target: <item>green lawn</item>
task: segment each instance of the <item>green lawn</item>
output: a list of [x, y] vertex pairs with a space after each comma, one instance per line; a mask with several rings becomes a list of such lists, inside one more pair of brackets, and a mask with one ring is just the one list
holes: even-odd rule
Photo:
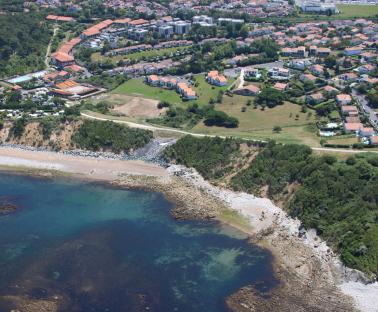
[[339, 135], [341, 136], [337, 136], [329, 138], [325, 141], [330, 144], [349, 144], [351, 145], [355, 143], [359, 143], [359, 141], [357, 137], [356, 136], [346, 135]]
[[[348, 4], [337, 4], [337, 8], [342, 12], [340, 14], [336, 14], [329, 16], [322, 14], [311, 14], [299, 13], [296, 17], [290, 16], [282, 19], [286, 21], [294, 22], [298, 23], [303, 22], [307, 22], [317, 20], [338, 20], [358, 18], [362, 18], [375, 17], [378, 13], [378, 5], [370, 5]], [[275, 18], [271, 20], [276, 20]]]
[[[234, 129], [227, 129], [219, 127], [207, 127], [202, 123], [196, 126], [193, 130], [195, 132], [201, 132], [209, 134], [227, 135], [231, 135], [247, 137], [255, 139], [273, 139], [283, 143], [304, 143], [313, 146], [319, 146], [319, 139], [316, 134], [316, 129], [314, 128], [315, 116], [314, 111], [310, 117], [307, 113], [302, 113], [300, 105], [293, 104], [288, 102], [284, 104], [271, 109], [267, 108], [264, 111], [259, 108], [255, 109], [251, 106], [248, 106], [246, 111], [242, 113], [242, 108], [251, 97], [246, 97], [234, 95], [233, 97], [224, 96], [223, 104], [217, 104], [216, 109], [221, 110], [234, 117], [238, 118], [239, 122], [239, 127]], [[274, 126], [279, 126], [283, 129], [279, 134], [272, 131]]]
[[378, 5], [364, 5], [344, 4], [338, 4], [337, 7], [341, 13], [337, 15], [340, 18], [354, 18], [373, 17], [377, 15], [378, 15]]
[[198, 74], [200, 75], [195, 75], [195, 80], [198, 84], [198, 86], [194, 88], [197, 94], [198, 98], [197, 102], [204, 105], [208, 104], [210, 99], [213, 98], [215, 101], [220, 90], [226, 91], [229, 86], [233, 83], [234, 79], [228, 79], [228, 83], [227, 85], [223, 87], [219, 87], [211, 85], [207, 82], [204, 75]]
[[183, 102], [179, 95], [175, 91], [171, 90], [167, 90], [160, 88], [156, 87], [152, 87], [144, 83], [142, 77], [137, 79], [131, 79], [127, 81], [112, 91], [112, 93], [119, 94], [125, 94], [144, 97], [154, 99], [161, 101], [166, 101], [173, 104], [181, 105]]
[[[259, 108], [254, 109], [253, 105], [247, 107], [246, 111], [242, 113], [242, 107], [246, 107], [247, 100], [253, 100], [253, 97], [235, 95], [231, 97], [224, 95], [222, 104], [216, 104], [216, 109], [223, 111], [239, 120], [239, 127], [234, 129], [228, 129], [220, 127], [208, 127], [201, 123], [196, 126], [192, 129], [193, 132], [227, 136], [230, 135], [255, 139], [273, 139], [279, 142], [286, 143], [303, 143], [312, 146], [320, 146], [315, 125], [315, 112], [310, 110], [306, 113], [301, 113], [301, 106], [289, 102], [271, 109], [267, 108], [264, 111]], [[114, 90], [112, 93], [117, 94], [124, 94], [137, 96], [154, 99], [185, 107], [188, 103], [192, 103], [196, 102], [202, 105], [207, 104], [211, 98], [216, 99], [219, 90], [224, 90], [228, 87], [213, 87], [206, 82], [204, 75], [195, 75], [195, 81], [199, 84], [195, 89], [200, 98], [196, 101], [183, 102], [178, 94], [174, 91], [146, 85], [141, 78], [129, 80]], [[279, 134], [272, 131], [274, 126], [279, 126], [283, 129]], [[229, 80], [229, 85], [233, 82]]]
[[216, 99], [219, 91], [221, 90], [225, 91], [227, 88], [233, 81], [232, 79], [229, 80], [229, 84], [223, 87], [219, 87], [213, 86], [207, 83], [204, 75], [195, 75], [195, 80], [198, 86], [194, 87], [195, 92], [196, 91], [198, 98], [197, 100], [187, 101], [182, 101], [178, 93], [173, 90], [168, 90], [158, 87], [152, 87], [144, 83], [142, 78], [131, 79], [127, 81], [123, 84], [112, 91], [112, 93], [119, 94], [125, 94], [138, 96], [155, 99], [161, 101], [166, 101], [172, 104], [178, 105], [182, 106], [188, 103], [197, 103], [201, 105], [205, 105], [209, 103], [210, 98]]
[[137, 52], [125, 55], [119, 55], [111, 57], [107, 57], [98, 52], [92, 54], [91, 59], [93, 62], [106, 61], [104, 60], [109, 59], [114, 63], [116, 63], [121, 60], [127, 60], [125, 59], [134, 60], [138, 60], [144, 58], [155, 57], [159, 57], [173, 53], [190, 49], [192, 47], [190, 46], [184, 46], [182, 47], [176, 47], [160, 49], [155, 49], [144, 51]]

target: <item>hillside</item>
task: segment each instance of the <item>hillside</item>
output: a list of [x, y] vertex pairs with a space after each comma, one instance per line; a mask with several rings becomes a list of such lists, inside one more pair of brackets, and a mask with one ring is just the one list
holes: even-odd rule
[[0, 77], [6, 77], [29, 72], [39, 70], [44, 68], [44, 58], [47, 46], [50, 40], [51, 32], [41, 16], [33, 14], [12, 14], [0, 15]]
[[320, 156], [314, 155], [309, 147], [301, 145], [279, 145], [271, 143], [264, 147], [249, 146], [249, 152], [243, 154], [241, 149], [235, 148], [236, 141], [230, 139], [224, 140], [217, 138], [198, 139], [191, 137], [185, 137], [166, 150], [165, 155], [168, 160], [195, 168], [208, 179], [214, 183], [223, 184], [235, 190], [244, 191], [260, 196], [267, 196], [283, 207], [292, 217], [298, 217], [306, 228], [315, 228], [318, 234], [326, 240], [332, 248], [340, 254], [343, 261], [347, 266], [358, 269], [368, 274], [378, 274], [378, 197], [375, 190], [378, 186], [378, 157], [370, 154], [352, 156], [345, 160], [339, 160], [330, 156]]
[[131, 129], [126, 126], [109, 122], [81, 120], [63, 122], [58, 119], [47, 119], [40, 121], [25, 121], [21, 119], [14, 123], [6, 123], [0, 131], [0, 143], [20, 144], [35, 147], [43, 147], [48, 149], [57, 151], [62, 150], [78, 149], [96, 151], [101, 151], [119, 153], [128, 153], [147, 144], [152, 137], [152, 132], [139, 129]]

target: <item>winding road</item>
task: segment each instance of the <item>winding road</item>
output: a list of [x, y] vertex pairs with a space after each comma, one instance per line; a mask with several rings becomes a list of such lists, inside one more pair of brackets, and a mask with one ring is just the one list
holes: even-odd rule
[[[123, 120], [108, 118], [104, 118], [96, 116], [91, 115], [85, 112], [81, 112], [81, 116], [88, 119], [103, 121], [110, 121], [121, 124], [124, 124], [132, 128], [136, 128], [141, 129], [153, 131], [162, 131], [180, 134], [187, 135], [191, 135], [195, 137], [215, 137], [226, 138], [226, 136], [206, 134], [194, 133], [182, 130], [170, 128], [162, 127], [151, 125], [142, 124]], [[317, 151], [344, 153], [356, 154], [357, 153], [364, 153], [368, 152], [373, 153], [378, 153], [378, 151], [364, 150], [342, 149], [331, 148], [315, 147], [311, 147], [312, 150]], [[257, 140], [255, 141], [267, 142], [263, 140]], [[245, 140], [249, 140], [251, 139], [245, 138], [241, 138]]]

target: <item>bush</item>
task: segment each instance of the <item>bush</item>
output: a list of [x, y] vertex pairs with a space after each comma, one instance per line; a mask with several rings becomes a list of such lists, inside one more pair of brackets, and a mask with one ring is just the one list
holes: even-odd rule
[[142, 147], [149, 142], [152, 137], [152, 132], [140, 129], [135, 129], [108, 121], [95, 121], [85, 120], [83, 124], [78, 129], [74, 134], [72, 140], [79, 148], [96, 151], [111, 151], [115, 153], [119, 153], [123, 152], [127, 153], [138, 148]]
[[231, 117], [226, 114], [226, 113], [219, 111], [218, 111], [213, 110], [209, 111], [204, 122], [206, 126], [216, 126], [230, 128], [234, 128], [238, 127], [239, 122], [237, 118]]
[[157, 106], [158, 109], [167, 108], [165, 107], [170, 107], [170, 103], [166, 101], [160, 101]]
[[45, 140], [49, 139], [53, 131], [58, 128], [60, 124], [58, 119], [56, 118], [44, 118], [40, 121], [39, 125], [42, 130], [43, 139]]
[[13, 124], [10, 130], [10, 134], [14, 137], [16, 138], [20, 138], [23, 134], [26, 126], [27, 124], [27, 120], [23, 115], [23, 117], [16, 120]]

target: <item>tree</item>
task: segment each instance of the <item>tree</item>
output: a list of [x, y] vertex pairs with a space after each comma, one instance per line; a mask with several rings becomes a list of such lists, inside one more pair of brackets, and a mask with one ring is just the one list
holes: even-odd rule
[[279, 133], [283, 130], [282, 129], [280, 126], [274, 126], [273, 128], [273, 132], [275, 133]]
[[229, 128], [234, 128], [238, 127], [239, 122], [237, 118], [231, 117], [229, 116], [225, 113], [221, 111], [210, 110], [207, 114], [204, 122], [206, 126], [217, 126]]
[[374, 108], [378, 108], [378, 93], [373, 93], [375, 94], [368, 94], [367, 97], [368, 100], [371, 107], [372, 106]]
[[334, 67], [336, 64], [336, 57], [333, 55], [329, 55], [331, 56], [327, 56], [324, 60], [324, 63], [326, 67], [330, 69], [334, 68]]
[[265, 88], [257, 95], [256, 100], [256, 102], [262, 106], [263, 104], [266, 105], [271, 108], [277, 106], [275, 105], [279, 105], [283, 104], [285, 97], [283, 93], [271, 87], [267, 87], [269, 88]]

